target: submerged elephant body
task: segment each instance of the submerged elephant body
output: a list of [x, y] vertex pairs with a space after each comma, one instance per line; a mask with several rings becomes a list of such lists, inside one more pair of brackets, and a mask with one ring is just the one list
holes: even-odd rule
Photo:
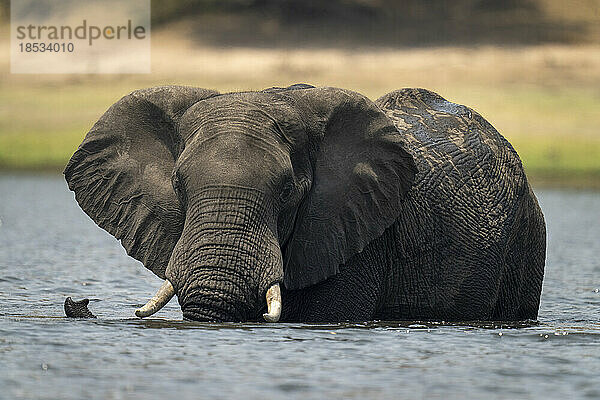
[[96, 123], [65, 169], [65, 177], [83, 210], [99, 225], [120, 240], [127, 252], [166, 281], [163, 291], [170, 293], [139, 314], [143, 317], [157, 310], [172, 294], [177, 294], [185, 319], [231, 321], [257, 320], [267, 310], [267, 321], [327, 321], [383, 319], [492, 320], [536, 319], [545, 260], [545, 223], [515, 150], [490, 124], [469, 108], [453, 104], [426, 90], [406, 89], [385, 95], [374, 103], [353, 91], [297, 85], [263, 91], [224, 94], [187, 87], [161, 87], [137, 91], [121, 99]]
[[[544, 218], [526, 178], [518, 155], [509, 143], [482, 117], [469, 108], [449, 102], [432, 92], [421, 89], [403, 89], [383, 96], [375, 102], [397, 127], [408, 152], [414, 157], [418, 170], [413, 187], [400, 206], [400, 216], [383, 234], [341, 268], [341, 274], [313, 288], [287, 293], [284, 311], [284, 318], [298, 321], [327, 319], [333, 309], [339, 321], [349, 314], [356, 320], [521, 320], [537, 318], [545, 261], [545, 227]], [[324, 302], [339, 302], [323, 312], [318, 305]], [[351, 298], [345, 292], [362, 294]], [[364, 272], [365, 264], [372, 268]]]

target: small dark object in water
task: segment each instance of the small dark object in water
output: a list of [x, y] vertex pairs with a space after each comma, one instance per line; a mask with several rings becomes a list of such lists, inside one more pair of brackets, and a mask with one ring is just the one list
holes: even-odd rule
[[96, 318], [96, 316], [88, 309], [89, 299], [84, 299], [80, 301], [73, 301], [72, 297], [67, 297], [64, 304], [64, 308], [66, 316], [70, 318]]

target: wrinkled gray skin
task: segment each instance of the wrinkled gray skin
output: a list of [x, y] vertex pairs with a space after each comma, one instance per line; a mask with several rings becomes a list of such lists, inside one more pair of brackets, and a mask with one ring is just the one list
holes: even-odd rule
[[167, 86], [136, 91], [114, 104], [93, 127], [65, 169], [66, 180], [83, 210], [100, 226], [118, 238], [129, 254], [174, 287], [185, 318], [204, 321], [257, 321], [266, 310], [265, 292], [273, 283], [282, 283], [283, 321], [398, 320], [518, 320], [537, 318], [545, 258], [545, 227], [543, 217], [515, 150], [492, 126], [470, 108], [448, 102], [436, 94], [422, 89], [404, 89], [387, 94], [374, 103], [358, 93], [340, 89], [296, 85], [262, 91], [224, 94], [190, 87]]

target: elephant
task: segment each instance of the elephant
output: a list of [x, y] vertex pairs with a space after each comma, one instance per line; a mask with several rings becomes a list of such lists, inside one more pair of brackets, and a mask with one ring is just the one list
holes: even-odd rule
[[88, 308], [89, 303], [89, 299], [84, 299], [80, 301], [74, 301], [71, 297], [67, 297], [64, 303], [64, 310], [67, 317], [72, 318], [97, 318]]
[[497, 130], [473, 109], [450, 102], [430, 90], [410, 88], [392, 91], [374, 102], [361, 94], [345, 89], [299, 84], [256, 91], [226, 93], [185, 86], [164, 86], [133, 91], [112, 105], [87, 134], [63, 172], [81, 208], [94, 222], [119, 240], [127, 252], [164, 281], [157, 294], [135, 312], [139, 318], [154, 314], [176, 295], [185, 320], [212, 322], [254, 321], [319, 322], [387, 320], [467, 321], [474, 320], [533, 320], [537, 318], [545, 264], [546, 238], [544, 217], [515, 150]]

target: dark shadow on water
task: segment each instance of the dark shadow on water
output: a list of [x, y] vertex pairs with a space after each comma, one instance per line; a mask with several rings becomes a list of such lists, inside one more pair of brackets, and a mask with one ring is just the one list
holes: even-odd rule
[[344, 332], [386, 331], [404, 333], [418, 332], [431, 333], [436, 332], [444, 334], [475, 332], [485, 333], [487, 331], [494, 336], [503, 337], [518, 337], [536, 341], [555, 340], [587, 340], [600, 337], [600, 324], [588, 321], [546, 322], [541, 322], [533, 320], [521, 321], [466, 321], [458, 322], [436, 321], [378, 321], [356, 322], [322, 323], [277, 323], [247, 322], [241, 323], [231, 322], [217, 323], [155, 318], [147, 319], [128, 318], [114, 319], [80, 319], [57, 316], [24, 315], [10, 314], [0, 314], [0, 319], [4, 318], [14, 321], [47, 324], [71, 324], [81, 327], [89, 327], [98, 326], [99, 328], [120, 330], [129, 329], [155, 330], [159, 329], [193, 331], [261, 331], [273, 333], [293, 330], [306, 332], [340, 334]]
[[42, 316], [38, 315], [4, 314], [0, 313], [0, 316], [8, 318], [33, 320], [37, 319], [46, 320], [44, 319], [86, 322], [102, 325], [128, 324], [137, 327], [155, 329], [171, 328], [180, 329], [296, 329], [322, 330], [343, 329], [419, 329], [433, 329], [443, 327], [458, 327], [478, 329], [519, 329], [546, 325], [534, 320], [518, 321], [458, 321], [454, 322], [442, 321], [395, 321], [333, 322], [285, 323], [243, 322], [199, 322], [187, 320], [179, 320], [155, 318], [137, 319], [139, 318], [105, 319], [68, 318], [63, 316]]
[[319, 330], [336, 330], [355, 329], [368, 330], [375, 329], [394, 330], [398, 329], [419, 330], [428, 330], [446, 327], [456, 327], [469, 330], [490, 329], [519, 329], [533, 327], [540, 325], [538, 321], [474, 321], [456, 322], [434, 321], [378, 321], [356, 322], [322, 323], [273, 323], [251, 322], [199, 322], [183, 320], [151, 319], [144, 319], [129, 318], [109, 320], [104, 319], [92, 320], [78, 320], [105, 326], [129, 324], [132, 328], [151, 329], [174, 329], [183, 330], [188, 329], [211, 330], [228, 330], [232, 329], [247, 330], [263, 329], [272, 330], [284, 329]]

